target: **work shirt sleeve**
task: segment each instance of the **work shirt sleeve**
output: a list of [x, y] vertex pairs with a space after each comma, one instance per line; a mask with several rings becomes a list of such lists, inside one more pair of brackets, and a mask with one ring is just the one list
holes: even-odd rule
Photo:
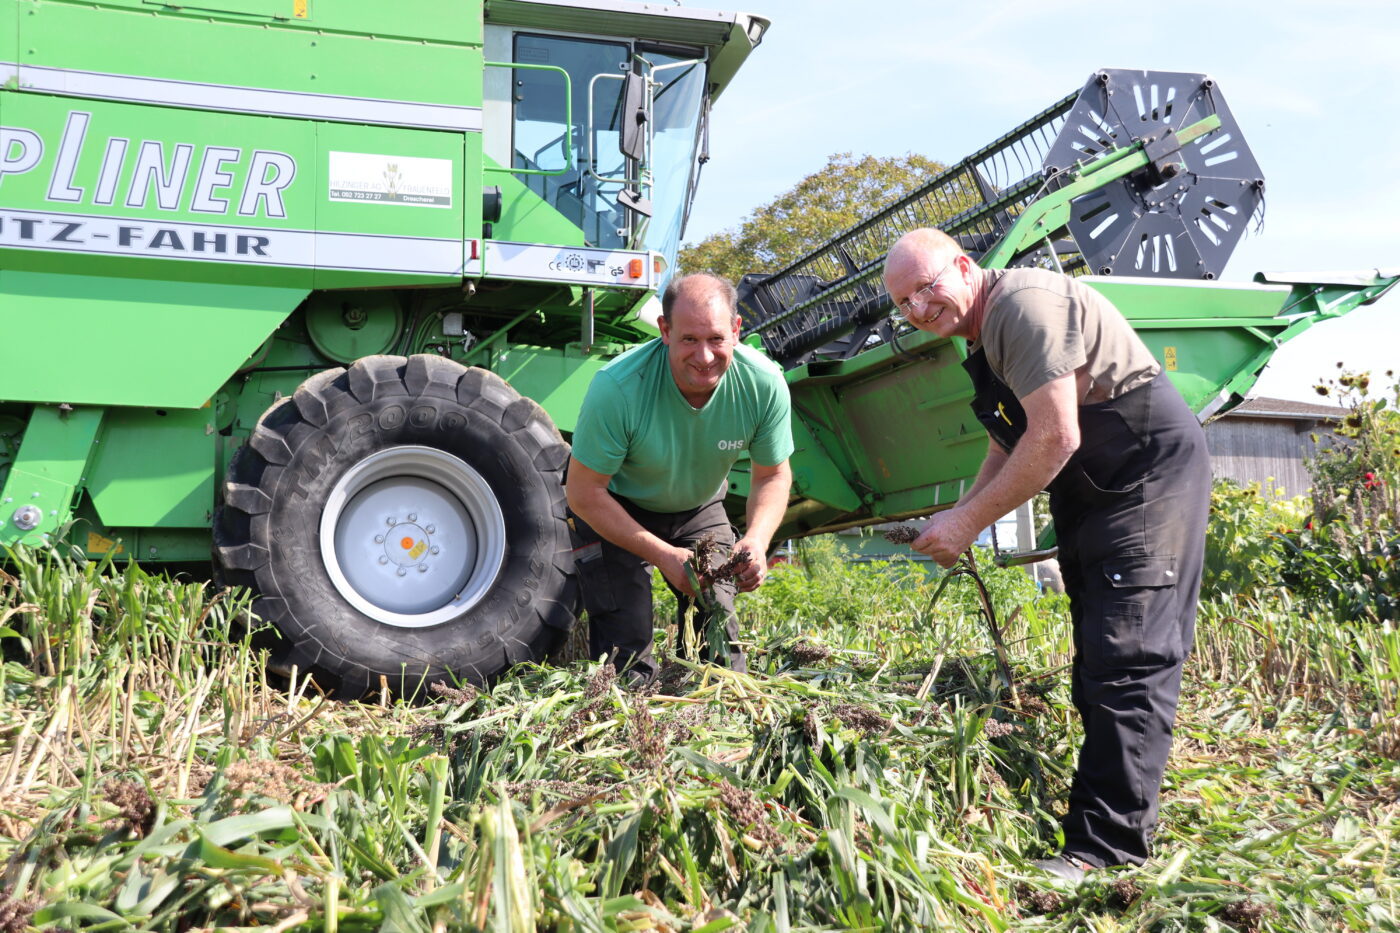
[[627, 428], [627, 407], [625, 395], [615, 381], [605, 373], [598, 373], [593, 379], [584, 398], [573, 437], [572, 455], [583, 465], [603, 475], [612, 476], [618, 472], [627, 456], [630, 446], [630, 433]]
[[990, 364], [1019, 400], [1052, 380], [1074, 372], [1087, 361], [1079, 317], [1067, 298], [1042, 288], [1028, 287], [1018, 289], [998, 299], [987, 315], [982, 338]]
[[775, 384], [771, 384], [765, 397], [760, 419], [750, 449], [750, 456], [754, 463], [764, 466], [775, 466], [787, 460], [794, 451], [791, 427], [791, 402], [787, 382], [779, 376]]

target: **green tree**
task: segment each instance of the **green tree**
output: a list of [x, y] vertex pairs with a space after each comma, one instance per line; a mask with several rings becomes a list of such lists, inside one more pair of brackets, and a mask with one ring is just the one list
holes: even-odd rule
[[918, 187], [946, 168], [942, 164], [914, 153], [896, 157], [854, 156], [848, 151], [830, 156], [826, 165], [768, 203], [757, 208], [736, 227], [707, 237], [698, 243], [683, 246], [677, 264], [681, 273], [708, 271], [735, 280], [747, 272], [774, 272]]

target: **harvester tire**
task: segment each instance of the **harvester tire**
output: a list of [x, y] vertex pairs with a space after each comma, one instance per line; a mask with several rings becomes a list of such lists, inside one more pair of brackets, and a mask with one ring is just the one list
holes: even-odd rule
[[431, 355], [366, 357], [345, 368], [322, 371], [268, 409], [229, 465], [214, 531], [214, 559], [224, 582], [248, 586], [256, 595], [254, 611], [283, 636], [278, 666], [312, 673], [320, 686], [346, 699], [388, 688], [398, 695], [412, 695], [433, 682], [469, 681], [481, 685], [513, 663], [543, 658], [574, 621], [578, 597], [561, 483], [570, 449], [542, 408], [492, 373]]

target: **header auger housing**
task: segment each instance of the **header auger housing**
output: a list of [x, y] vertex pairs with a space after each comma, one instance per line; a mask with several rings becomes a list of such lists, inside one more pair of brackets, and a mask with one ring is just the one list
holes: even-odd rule
[[[1010, 132], [946, 169], [916, 190], [777, 273], [746, 275], [742, 291], [747, 333], [759, 333], [768, 352], [788, 367], [816, 358], [848, 358], [891, 332], [880, 277], [887, 249], [904, 231], [935, 226], [957, 238], [977, 258], [1003, 240], [1029, 205], [1062, 188], [1103, 155], [1140, 143], [1149, 163], [1134, 172], [1072, 200], [1064, 221], [1034, 244], [1001, 261], [1008, 264], [1055, 263], [1069, 273], [1215, 279], [1250, 221], [1262, 207], [1264, 179], [1214, 81], [1204, 75], [1107, 69], [1091, 76], [1081, 91], [1065, 97]], [[1220, 124], [1186, 145], [1178, 138], [1181, 131], [1213, 115]]]

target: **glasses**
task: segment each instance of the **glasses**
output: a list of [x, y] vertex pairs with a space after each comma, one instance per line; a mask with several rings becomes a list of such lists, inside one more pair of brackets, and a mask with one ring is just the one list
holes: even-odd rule
[[907, 318], [911, 318], [916, 311], [922, 311], [932, 299], [932, 294], [943, 275], [955, 266], [956, 260], [945, 265], [930, 282], [915, 291], [904, 301], [896, 304], [896, 308]]

